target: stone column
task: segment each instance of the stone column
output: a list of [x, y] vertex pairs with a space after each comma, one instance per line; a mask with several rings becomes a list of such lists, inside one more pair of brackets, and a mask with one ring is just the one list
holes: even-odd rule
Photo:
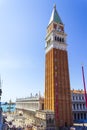
[[77, 110], [77, 104], [75, 104], [75, 110]]
[[76, 111], [76, 120], [78, 120], [78, 114], [77, 116], [78, 113]]
[[78, 106], [79, 110], [81, 110], [80, 105], [79, 103]]
[[81, 113], [79, 113], [79, 119], [81, 119]]
[[84, 112], [83, 114], [83, 120], [84, 118]]

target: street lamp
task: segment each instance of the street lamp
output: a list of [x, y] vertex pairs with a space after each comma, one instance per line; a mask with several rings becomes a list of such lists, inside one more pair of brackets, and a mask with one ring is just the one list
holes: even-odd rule
[[1, 108], [1, 100], [2, 90], [0, 86], [0, 88], [0, 110]]
[[[2, 91], [1, 86], [1, 78], [0, 80], [0, 128], [2, 126], [3, 122], [2, 121], [2, 113], [1, 100]], [[1, 128], [0, 129], [1, 130]]]

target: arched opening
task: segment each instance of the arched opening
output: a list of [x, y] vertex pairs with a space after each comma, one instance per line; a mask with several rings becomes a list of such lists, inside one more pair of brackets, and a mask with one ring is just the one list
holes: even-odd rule
[[60, 37], [60, 41], [61, 43], [61, 39]]
[[86, 119], [86, 113], [84, 113], [84, 119]]
[[79, 112], [78, 114], [78, 121], [80, 119]]
[[81, 119], [83, 119], [83, 113], [81, 113]]
[[59, 41], [59, 37], [57, 37], [57, 41]]
[[64, 38], [62, 38], [62, 42], [64, 42]]
[[74, 120], [76, 120], [76, 113], [74, 113]]

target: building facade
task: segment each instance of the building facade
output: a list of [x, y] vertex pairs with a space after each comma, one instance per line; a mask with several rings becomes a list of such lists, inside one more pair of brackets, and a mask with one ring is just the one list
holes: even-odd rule
[[[55, 123], [54, 116], [54, 112], [50, 111], [40, 110], [38, 111], [36, 111], [35, 120], [36, 127], [35, 125], [36, 129], [36, 130], [40, 130], [39, 129], [42, 128], [41, 130], [55, 130]], [[38, 126], [38, 127], [37, 128], [37, 126]]]
[[24, 98], [20, 98], [16, 99], [16, 109], [19, 110], [17, 109], [22, 110], [26, 110], [30, 111], [43, 110], [44, 108], [44, 98], [43, 97], [39, 97], [39, 95], [37, 94], [34, 96], [32, 96]]
[[45, 95], [44, 106], [45, 110], [50, 110], [54, 111], [55, 115], [55, 120], [56, 126], [61, 126], [65, 125], [65, 122], [68, 125], [72, 125], [72, 114], [71, 99], [70, 84], [69, 75], [68, 60], [67, 49], [66, 36], [67, 36], [64, 30], [64, 25], [60, 18], [56, 9], [56, 6], [54, 6], [52, 13], [47, 29], [46, 39], [45, 52]]
[[87, 111], [85, 99], [84, 92], [83, 90], [71, 90], [72, 100], [71, 98], [72, 102], [72, 106], [73, 120], [75, 122], [77, 122], [81, 120], [87, 120]]

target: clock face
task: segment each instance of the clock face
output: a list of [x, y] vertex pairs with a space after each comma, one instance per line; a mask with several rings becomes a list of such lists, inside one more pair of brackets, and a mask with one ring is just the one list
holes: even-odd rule
[[62, 26], [58, 26], [57, 30], [59, 31], [57, 32], [63, 32], [64, 30]]
[[60, 25], [58, 28], [59, 33], [60, 32], [62, 31]]

